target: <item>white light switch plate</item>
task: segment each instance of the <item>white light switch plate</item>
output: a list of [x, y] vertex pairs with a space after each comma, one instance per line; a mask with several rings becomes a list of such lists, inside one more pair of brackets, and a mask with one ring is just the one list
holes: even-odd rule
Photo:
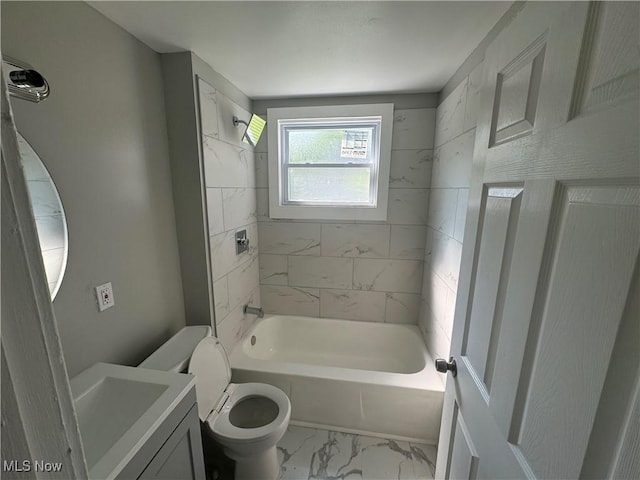
[[115, 305], [113, 294], [113, 290], [111, 282], [109, 282], [96, 287], [96, 294], [100, 313], [101, 312]]

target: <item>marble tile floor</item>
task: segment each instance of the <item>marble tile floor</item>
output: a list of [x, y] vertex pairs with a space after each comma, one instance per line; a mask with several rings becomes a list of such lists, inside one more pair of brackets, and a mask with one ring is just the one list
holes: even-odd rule
[[396, 480], [420, 480], [433, 479], [435, 468], [436, 446], [406, 442], [296, 426], [290, 426], [277, 447], [281, 469], [279, 480]]

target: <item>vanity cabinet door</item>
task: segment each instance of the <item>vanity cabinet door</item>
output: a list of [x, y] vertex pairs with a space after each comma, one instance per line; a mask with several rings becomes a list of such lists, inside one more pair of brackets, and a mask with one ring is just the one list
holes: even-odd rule
[[173, 480], [177, 479], [186, 480], [205, 480], [205, 474], [200, 427], [197, 408], [195, 404], [187, 415], [169, 437], [139, 477], [141, 479]]

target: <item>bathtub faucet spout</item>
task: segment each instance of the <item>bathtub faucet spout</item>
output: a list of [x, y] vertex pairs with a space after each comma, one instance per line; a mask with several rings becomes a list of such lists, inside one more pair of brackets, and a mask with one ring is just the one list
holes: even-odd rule
[[263, 318], [264, 317], [264, 313], [262, 308], [260, 307], [252, 307], [247, 304], [247, 305], [244, 306], [243, 311], [246, 314], [251, 314], [255, 315], [259, 318]]

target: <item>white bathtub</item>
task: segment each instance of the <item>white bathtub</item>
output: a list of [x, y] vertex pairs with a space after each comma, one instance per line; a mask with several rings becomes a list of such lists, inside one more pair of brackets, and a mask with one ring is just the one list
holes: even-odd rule
[[279, 387], [287, 393], [292, 403], [292, 424], [323, 427], [342, 431], [436, 443], [438, 438], [444, 390], [443, 381], [434, 369], [433, 362], [421, 339], [418, 327], [410, 325], [387, 324], [292, 316], [272, 315], [259, 320], [230, 354], [234, 382], [263, 382]]

